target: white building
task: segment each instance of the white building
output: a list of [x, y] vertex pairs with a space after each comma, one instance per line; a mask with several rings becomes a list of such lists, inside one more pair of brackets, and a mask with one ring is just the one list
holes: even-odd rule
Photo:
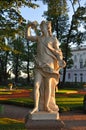
[[66, 77], [65, 81], [68, 82], [86, 82], [86, 45], [83, 45], [85, 46], [81, 46], [80, 48], [73, 48], [72, 51], [73, 56], [72, 57], [74, 63], [72, 68], [71, 69], [67, 69], [66, 73]]

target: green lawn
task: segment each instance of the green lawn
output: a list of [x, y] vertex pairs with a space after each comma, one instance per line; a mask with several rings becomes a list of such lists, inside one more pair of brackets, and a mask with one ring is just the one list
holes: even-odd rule
[[83, 109], [83, 96], [79, 97], [81, 96], [77, 97], [73, 97], [71, 96], [69, 97], [63, 97], [65, 98], [61, 97], [57, 97], [56, 100], [56, 101], [58, 105], [62, 111], [74, 110], [78, 110]]
[[[83, 104], [84, 94], [79, 94], [77, 90], [69, 90], [65, 89], [67, 90], [63, 89], [61, 89], [57, 92], [56, 93], [56, 102], [58, 105], [61, 111], [62, 111], [77, 110], [78, 108], [78, 110], [83, 109]], [[31, 107], [32, 109], [34, 102], [33, 104], [33, 100], [32, 99], [27, 97], [28, 98], [20, 98], [10, 99], [3, 101], [3, 102], [12, 104], [24, 106]]]
[[[56, 93], [56, 102], [58, 105], [60, 109], [60, 112], [74, 110], [82, 110], [83, 112], [83, 104], [84, 94], [79, 94], [77, 90], [69, 90], [61, 89], [57, 92]], [[24, 122], [19, 122], [19, 121], [7, 118], [0, 118], [0, 130], [6, 130], [4, 129], [9, 130], [26, 130], [24, 124]], [[34, 103], [33, 100], [33, 99], [26, 97], [28, 98], [19, 98], [7, 99], [7, 100], [5, 99], [4, 101], [0, 101], [1, 104], [3, 102], [4, 103], [16, 105], [31, 107], [32, 108]], [[3, 95], [8, 93], [9, 96], [10, 92], [6, 92], [5, 94], [5, 91], [1, 93], [0, 94], [4, 94]], [[15, 92], [16, 94], [16, 91]]]
[[[56, 94], [56, 102], [61, 110], [61, 111], [79, 109], [83, 109], [83, 104], [84, 94], [79, 94], [77, 90], [71, 89], [73, 90], [68, 89], [70, 90], [66, 89], [59, 89], [58, 93], [57, 91]], [[33, 103], [34, 104], [32, 99], [27, 97], [28, 98], [17, 98], [9, 99], [2, 101], [0, 101], [1, 102], [12, 104], [24, 106], [33, 107]], [[0, 92], [1, 96], [2, 94], [5, 95], [3, 94], [8, 94], [8, 95], [12, 93], [10, 91], [6, 92], [8, 91], [4, 92], [6, 91], [2, 92], [4, 91]], [[16, 90], [14, 91], [15, 93], [20, 92], [24, 90]]]
[[83, 110], [83, 104], [84, 94], [78, 94], [80, 93], [76, 90], [68, 90], [66, 89], [62, 90], [63, 89], [59, 90], [60, 91], [56, 92], [56, 102], [59, 106], [61, 111], [77, 110]]
[[0, 118], [0, 130], [26, 130], [25, 127], [24, 122], [12, 119], [8, 118]]

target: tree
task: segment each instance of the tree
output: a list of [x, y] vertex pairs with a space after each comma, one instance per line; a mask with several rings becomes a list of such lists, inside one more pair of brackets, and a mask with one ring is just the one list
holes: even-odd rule
[[22, 1], [18, 0], [14, 1], [15, 0], [1, 0], [0, 3], [0, 44], [1, 42], [0, 46], [2, 46], [4, 44], [3, 40], [4, 42], [4, 38], [6, 38], [10, 36], [10, 37], [13, 36], [11, 37], [15, 36], [16, 33], [19, 33], [20, 29], [19, 31], [20, 24], [21, 22], [25, 22], [26, 21], [21, 15], [19, 9], [21, 8], [19, 7], [26, 6], [30, 7], [35, 8], [39, 6], [35, 4], [30, 2], [29, 0], [20, 0]]
[[0, 57], [0, 82], [3, 82], [7, 80], [8, 76], [7, 69], [8, 55], [8, 51], [5, 52], [5, 53], [2, 51], [1, 50]]
[[[53, 30], [56, 34], [58, 40], [59, 38], [60, 43], [61, 41], [61, 46], [59, 47], [61, 47], [63, 52], [64, 58], [65, 59], [66, 46], [65, 45], [67, 38], [68, 31], [69, 25], [69, 19], [67, 11], [68, 11], [67, 6], [67, 2], [65, 0], [61, 1], [59, 0], [55, 0], [55, 2], [54, 2], [51, 0], [52, 1], [48, 1], [48, 11], [44, 13], [47, 17], [47, 21], [48, 20], [52, 21], [53, 29]], [[71, 66], [73, 63], [71, 59], [71, 56], [70, 47], [69, 45], [68, 60], [69, 62], [66, 63], [70, 64], [66, 66]]]
[[[53, 3], [53, 0], [49, 0], [51, 1], [48, 1], [48, 11], [44, 12], [44, 15], [47, 19], [48, 20], [52, 21], [52, 26], [53, 32], [55, 32], [58, 39], [61, 40], [61, 37], [64, 32], [65, 32], [68, 25], [66, 24], [68, 20], [68, 16], [66, 12], [67, 10], [67, 5], [66, 0], [61, 0], [63, 1], [57, 0], [55, 0]], [[47, 0], [46, 0], [43, 2], [47, 2]]]
[[11, 71], [12, 69], [15, 76], [15, 82], [18, 82], [19, 73], [20, 74], [23, 67], [23, 64], [21, 58], [22, 60], [22, 56], [24, 51], [24, 45], [21, 38], [19, 37], [17, 37], [12, 43], [13, 52], [12, 53], [12, 59], [11, 57], [12, 61], [11, 59], [12, 63], [12, 67]]
[[[32, 75], [33, 71], [32, 71], [34, 67], [34, 58], [36, 53], [36, 43], [34, 43], [32, 44], [32, 43], [30, 44], [30, 42], [29, 41], [27, 41], [27, 48], [29, 49], [27, 50], [27, 73], [28, 73], [28, 78], [27, 78], [28, 82], [30, 81], [30, 75], [29, 75], [31, 73], [31, 75]], [[31, 72], [30, 71], [31, 71]], [[32, 77], [32, 76], [31, 77]]]
[[[53, 3], [53, 0], [43, 0], [44, 3], [45, 1], [48, 5], [48, 11], [44, 13], [47, 17], [47, 19], [52, 21], [53, 25], [53, 31], [55, 31], [58, 39], [60, 40], [58, 41], [61, 41], [62, 46], [64, 46], [63, 52], [64, 56], [64, 60], [66, 61], [67, 65], [64, 69], [63, 78], [63, 82], [65, 82], [66, 68], [72, 65], [72, 60], [70, 59], [71, 53], [71, 51], [69, 54], [70, 47], [70, 43], [76, 44], [74, 43], [80, 44], [84, 41], [86, 34], [85, 36], [85, 32], [81, 32], [79, 29], [79, 27], [83, 24], [84, 24], [83, 27], [86, 28], [86, 19], [85, 10], [86, 10], [84, 6], [81, 6], [80, 2], [82, 1], [76, 0], [71, 0], [67, 1], [72, 5], [73, 13], [73, 15], [70, 23], [70, 20], [69, 22], [68, 16], [68, 12], [69, 12], [68, 8], [68, 4], [66, 0], [61, 0], [63, 1], [57, 0], [55, 0]], [[77, 3], [77, 8], [75, 8], [75, 6]]]
[[[26, 21], [21, 15], [20, 11], [19, 10], [22, 6], [26, 6], [30, 8], [35, 8], [39, 6], [33, 3], [29, 1], [31, 0], [20, 0], [22, 1], [18, 0], [14, 1], [15, 0], [1, 0], [0, 3], [0, 68], [1, 66], [0, 70], [1, 80], [5, 79], [7, 76], [6, 77], [7, 70], [7, 66], [9, 62], [11, 59], [10, 60], [11, 53], [12, 51], [15, 55], [15, 52], [17, 52], [17, 50], [13, 50], [12, 45], [11, 47], [10, 41], [11, 39], [11, 44], [14, 39], [15, 39], [16, 35], [21, 35], [22, 37], [22, 33], [24, 38], [24, 35], [26, 34], [20, 32], [23, 32], [24, 28], [23, 29], [21, 23], [25, 25]], [[17, 59], [19, 56], [20, 55], [16, 53], [15, 58], [17, 55]], [[3, 55], [4, 53], [4, 57], [3, 59]]]
[[[65, 47], [66, 45], [65, 58], [66, 63], [69, 63], [67, 62], [68, 56], [68, 48], [70, 43], [72, 42], [74, 44], [78, 44], [78, 45], [82, 44], [86, 37], [85, 36], [85, 32], [81, 32], [81, 30], [79, 30], [79, 28], [83, 22], [83, 29], [86, 25], [86, 18], [85, 11], [85, 7], [81, 7], [80, 5], [80, 1], [78, 0], [79, 1], [75, 1], [69, 0], [71, 1], [74, 13], [72, 17], [72, 18], [69, 30], [68, 31], [66, 42]], [[67, 67], [64, 68], [63, 78], [63, 82], [65, 82], [66, 70]], [[78, 2], [78, 6], [80, 6], [75, 10], [74, 6], [76, 3], [77, 2]]]

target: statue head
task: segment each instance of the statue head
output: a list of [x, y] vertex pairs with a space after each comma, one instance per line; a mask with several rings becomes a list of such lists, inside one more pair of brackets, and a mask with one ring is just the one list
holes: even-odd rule
[[51, 25], [51, 21], [42, 21], [40, 25], [41, 30], [43, 34], [46, 32], [51, 36], [52, 36], [52, 30], [51, 32], [52, 28]]
[[50, 36], [52, 36], [52, 28], [51, 21], [48, 21], [46, 22], [48, 31]]

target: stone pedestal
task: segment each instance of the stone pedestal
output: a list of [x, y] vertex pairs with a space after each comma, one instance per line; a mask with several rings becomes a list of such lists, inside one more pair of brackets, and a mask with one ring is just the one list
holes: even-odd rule
[[25, 126], [27, 129], [28, 130], [63, 130], [64, 126], [65, 126], [63, 122], [59, 119], [59, 113], [55, 113], [41, 112], [36, 112], [38, 113], [28, 114], [25, 121]]

